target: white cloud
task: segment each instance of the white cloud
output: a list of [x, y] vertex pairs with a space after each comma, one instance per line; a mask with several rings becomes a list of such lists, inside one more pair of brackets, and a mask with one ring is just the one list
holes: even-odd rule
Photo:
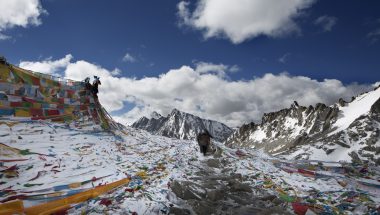
[[236, 65], [230, 66], [229, 65], [219, 64], [215, 64], [208, 62], [204, 62], [200, 61], [198, 62], [196, 61], [194, 62], [195, 66], [195, 71], [201, 74], [207, 73], [211, 73], [216, 74], [220, 77], [226, 77], [226, 73], [228, 72], [233, 73], [237, 72], [241, 69]]
[[70, 53], [63, 58], [58, 60], [51, 60], [52, 58], [51, 57], [46, 59], [42, 61], [32, 62], [34, 61], [21, 61], [19, 64], [20, 67], [37, 72], [54, 75], [55, 76], [61, 76], [60, 72], [68, 66], [73, 57]]
[[291, 55], [291, 53], [286, 53], [278, 59], [279, 62], [285, 64], [289, 59]]
[[178, 12], [177, 12], [180, 19], [181, 19], [179, 24], [182, 25], [192, 25], [191, 14], [189, 10], [188, 11], [188, 6], [191, 4], [188, 2], [183, 1], [179, 2], [177, 6]]
[[10, 36], [0, 33], [0, 40], [6, 40], [12, 38]]
[[68, 63], [65, 72], [65, 76], [70, 79], [79, 80], [96, 75], [101, 77], [101, 83], [99, 97], [100, 101], [108, 111], [121, 110], [124, 106], [123, 102], [133, 103], [135, 107], [130, 111], [114, 118], [122, 122], [132, 123], [143, 115], [149, 116], [153, 110], [165, 116], [174, 108], [207, 118], [220, 121], [232, 126], [238, 126], [245, 122], [260, 120], [264, 112], [275, 111], [290, 106], [295, 99], [301, 105], [309, 105], [321, 102], [328, 104], [334, 103], [341, 97], [347, 99], [373, 86], [367, 85], [360, 85], [356, 84], [344, 85], [341, 81], [333, 79], [326, 79], [322, 81], [314, 80], [308, 77], [300, 76], [292, 76], [286, 73], [276, 74], [269, 73], [264, 76], [245, 81], [241, 80], [235, 81], [229, 80], [214, 73], [199, 71], [199, 66], [194, 68], [186, 66], [171, 70], [156, 77], [146, 77], [139, 79], [124, 77], [116, 77], [112, 75], [112, 71], [83, 60]]
[[120, 69], [116, 68], [115, 69], [111, 71], [111, 75], [116, 76], [120, 75], [122, 71]]
[[230, 67], [229, 70], [231, 73], [235, 73], [239, 71], [240, 71], [240, 67], [236, 65], [234, 65]]
[[39, 0], [0, 0], [0, 6], [1, 4], [0, 10], [0, 39], [9, 38], [7, 35], [1, 34], [4, 30], [18, 26], [23, 27], [27, 27], [31, 25], [37, 26], [41, 24], [41, 20], [39, 18], [40, 15], [47, 12], [43, 9]]
[[126, 53], [123, 58], [122, 60], [125, 62], [133, 62], [131, 63], [136, 62], [136, 58], [131, 55], [132, 54]]
[[374, 87], [379, 87], [380, 85], [380, 81], [378, 82], [377, 82], [371, 85]]
[[177, 13], [180, 19], [180, 26], [189, 26], [204, 32], [204, 38], [217, 37], [226, 37], [236, 44], [240, 43], [248, 39], [264, 35], [271, 37], [278, 37], [294, 33], [299, 33], [300, 29], [294, 20], [301, 15], [305, 9], [309, 8], [315, 1], [313, 0], [252, 0], [198, 0], [192, 13], [189, 8], [190, 3], [182, 0], [177, 6], [178, 11]]
[[314, 22], [315, 25], [322, 27], [322, 28], [324, 32], [328, 32], [332, 30], [332, 28], [336, 25], [337, 21], [337, 19], [336, 17], [324, 15], [317, 18]]

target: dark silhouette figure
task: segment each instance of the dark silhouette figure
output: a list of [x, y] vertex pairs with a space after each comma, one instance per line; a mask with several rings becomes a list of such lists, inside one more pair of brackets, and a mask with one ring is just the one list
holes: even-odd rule
[[200, 152], [204, 154], [205, 157], [210, 144], [210, 138], [213, 138], [207, 130], [205, 130], [205, 131], [199, 134], [198, 133], [197, 140], [197, 141], [200, 147]]
[[90, 78], [88, 77], [86, 77], [84, 81], [86, 90], [92, 91], [92, 86], [90, 82]]
[[95, 76], [94, 77], [95, 81], [94, 79], [92, 86], [92, 91], [95, 98], [98, 98], [97, 93], [98, 95], [99, 90], [98, 92], [98, 85], [101, 85], [100, 78], [101, 77]]
[[8, 64], [6, 58], [4, 56], [0, 56], [0, 64], [2, 64], [7, 65]]

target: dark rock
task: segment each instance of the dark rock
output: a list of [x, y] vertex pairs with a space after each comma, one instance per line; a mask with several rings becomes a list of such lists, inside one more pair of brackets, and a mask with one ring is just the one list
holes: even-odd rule
[[359, 139], [359, 134], [357, 133], [349, 132], [348, 134], [350, 138], [354, 141], [358, 141]]
[[349, 153], [349, 154], [352, 159], [352, 163], [356, 163], [361, 164], [362, 163], [361, 159], [360, 159], [358, 154], [357, 153], [353, 151], [354, 152]]
[[243, 206], [252, 205], [252, 201], [254, 200], [255, 201], [255, 205], [259, 204], [261, 201], [257, 199], [253, 199], [250, 193], [244, 192], [236, 192], [228, 196], [228, 199], [230, 199], [234, 201], [234, 203], [240, 206]]
[[202, 192], [200, 191], [203, 190], [204, 190], [201, 186], [195, 183], [187, 181], [177, 182], [179, 181], [175, 181], [171, 184], [171, 188], [174, 193], [180, 198], [185, 200], [194, 199], [199, 200], [203, 197], [205, 197], [206, 191]]
[[327, 155], [332, 153], [335, 149], [327, 149], [326, 152]]
[[363, 150], [373, 152], [377, 151], [376, 150], [376, 147], [374, 146], [368, 145], [370, 146], [366, 146], [361, 149]]
[[283, 207], [277, 206], [276, 207], [266, 208], [268, 209], [263, 209], [260, 213], [260, 215], [271, 215], [276, 214], [287, 215], [291, 215], [292, 213], [287, 212]]
[[295, 147], [302, 144], [306, 143], [308, 138], [307, 136], [301, 135], [303, 136], [298, 136], [293, 142], [290, 147], [291, 148]]
[[335, 143], [341, 146], [346, 148], [350, 148], [351, 147], [344, 142], [337, 140]]
[[169, 210], [169, 215], [190, 215], [191, 213], [188, 209], [175, 207], [171, 207]]
[[306, 113], [305, 111], [306, 115], [308, 115], [312, 112], [314, 111], [314, 107], [311, 105], [306, 109]]
[[210, 167], [216, 168], [220, 168], [220, 163], [218, 159], [208, 159], [206, 162], [206, 164]]
[[220, 189], [215, 189], [217, 190], [212, 190], [208, 192], [207, 193], [207, 199], [209, 199], [211, 201], [216, 201], [224, 199], [225, 195], [225, 194], [224, 190]]
[[363, 152], [362, 156], [367, 158], [374, 159], [374, 155], [372, 154], [364, 154]]
[[260, 200], [265, 201], [272, 201], [278, 197], [274, 195], [266, 195], [268, 196], [261, 197]]
[[231, 173], [231, 178], [236, 179], [240, 181], [241, 181], [243, 177], [242, 178], [242, 174], [238, 173]]
[[343, 100], [345, 99], [341, 98], [340, 98], [338, 102], [341, 107], [344, 107], [345, 106], [347, 102]]
[[242, 183], [233, 179], [234, 180], [229, 180], [228, 183], [229, 189], [230, 187], [231, 192], [250, 192], [248, 193], [252, 192], [252, 191], [251, 187], [247, 184]]
[[246, 207], [242, 207], [235, 209], [233, 214], [247, 214], [245, 215], [252, 214], [262, 214], [262, 212], [263, 210], [259, 208], [252, 207], [248, 207], [244, 206]]
[[380, 164], [380, 158], [377, 158], [375, 161], [376, 165], [379, 166]]
[[196, 214], [214, 214], [216, 209], [215, 205], [210, 202], [206, 201], [198, 201], [190, 200], [189, 203], [192, 207]]
[[374, 114], [380, 114], [380, 97], [371, 107], [370, 112]]
[[[232, 171], [232, 168], [223, 168], [222, 171], [221, 171], [222, 173], [231, 172]], [[222, 160], [223, 161], [223, 160]], [[223, 162], [222, 163], [223, 163]]]
[[281, 205], [285, 202], [283, 200], [279, 198], [274, 198], [276, 199], [273, 199], [272, 203], [275, 205]]

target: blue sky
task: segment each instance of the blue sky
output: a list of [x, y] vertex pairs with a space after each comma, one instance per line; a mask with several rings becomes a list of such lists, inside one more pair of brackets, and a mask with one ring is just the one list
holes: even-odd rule
[[[47, 73], [58, 73], [73, 78], [83, 76], [68, 76], [68, 69], [76, 66], [80, 62], [98, 69], [104, 70], [102, 74], [138, 82], [149, 81], [145, 77], [155, 77], [158, 82], [163, 75], [170, 76], [169, 71], [183, 68], [187, 66], [203, 77], [214, 76], [227, 84], [237, 84], [242, 81], [255, 83], [253, 88], [261, 86], [258, 81], [265, 80], [266, 75], [271, 74], [278, 80], [283, 76], [291, 80], [304, 76], [321, 87], [314, 100], [294, 89], [285, 89], [272, 86], [271, 90], [281, 89], [286, 95], [294, 95], [281, 102], [261, 107], [262, 99], [253, 98], [251, 108], [231, 97], [226, 104], [219, 100], [212, 105], [193, 98], [188, 101], [181, 97], [186, 97], [187, 93], [176, 95], [183, 104], [170, 104], [172, 100], [159, 100], [159, 96], [151, 94], [150, 99], [139, 98], [150, 92], [125, 94], [123, 98], [116, 98], [119, 104], [109, 108], [115, 116], [131, 119], [130, 115], [139, 116], [155, 109], [162, 114], [167, 114], [171, 108], [177, 107], [186, 111], [235, 125], [245, 121], [242, 119], [258, 120], [263, 112], [272, 111], [287, 105], [293, 100], [302, 100], [306, 105], [316, 103], [318, 99], [331, 104], [338, 97], [343, 97], [367, 88], [380, 79], [380, 2], [375, 0], [362, 1], [348, 0], [321, 1], [303, 0], [286, 0], [281, 7], [276, 9], [278, 1], [274, 0], [262, 1], [254, 0], [245, 7], [235, 6], [241, 2], [208, 0], [186, 2], [169, 0], [159, 1], [134, 0], [130, 1], [112, 0], [98, 0], [94, 1], [74, 0], [19, 1], [13, 5], [5, 0], [0, 0], [1, 10], [16, 8], [13, 14], [0, 15], [0, 54], [4, 55], [13, 64], [28, 65], [33, 69], [41, 67], [32, 67], [38, 62], [50, 66], [66, 56], [70, 55], [62, 65], [47, 69]], [[325, 79], [338, 80], [337, 87], [346, 89], [326, 100], [322, 91], [327, 89]], [[19, 10], [22, 5], [32, 4], [33, 11]], [[24, 22], [11, 18], [16, 14], [24, 14]], [[240, 104], [235, 110], [231, 104]], [[227, 106], [224, 110], [214, 106]], [[127, 114], [136, 106], [138, 110]], [[248, 29], [246, 33], [241, 30]]]

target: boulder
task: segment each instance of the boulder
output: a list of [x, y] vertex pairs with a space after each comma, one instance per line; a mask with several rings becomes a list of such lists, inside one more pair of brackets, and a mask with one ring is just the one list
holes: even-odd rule
[[233, 192], [247, 192], [251, 193], [252, 191], [251, 187], [247, 184], [242, 183], [234, 179], [228, 181], [228, 185], [232, 193]]
[[211, 201], [216, 201], [224, 199], [225, 195], [225, 191], [221, 189], [215, 189], [217, 190], [212, 190], [208, 192], [207, 193], [207, 199]]
[[189, 200], [191, 199], [200, 200], [200, 199], [205, 197], [206, 195], [206, 191], [199, 185], [195, 183], [189, 181], [185, 181], [177, 182], [179, 181], [175, 181], [171, 184], [171, 188], [174, 193], [180, 198], [184, 200]]
[[220, 161], [217, 159], [208, 159], [206, 162], [206, 164], [210, 167], [216, 168], [220, 168]]
[[184, 208], [172, 207], [169, 210], [169, 215], [191, 215], [191, 214], [190, 210]]

